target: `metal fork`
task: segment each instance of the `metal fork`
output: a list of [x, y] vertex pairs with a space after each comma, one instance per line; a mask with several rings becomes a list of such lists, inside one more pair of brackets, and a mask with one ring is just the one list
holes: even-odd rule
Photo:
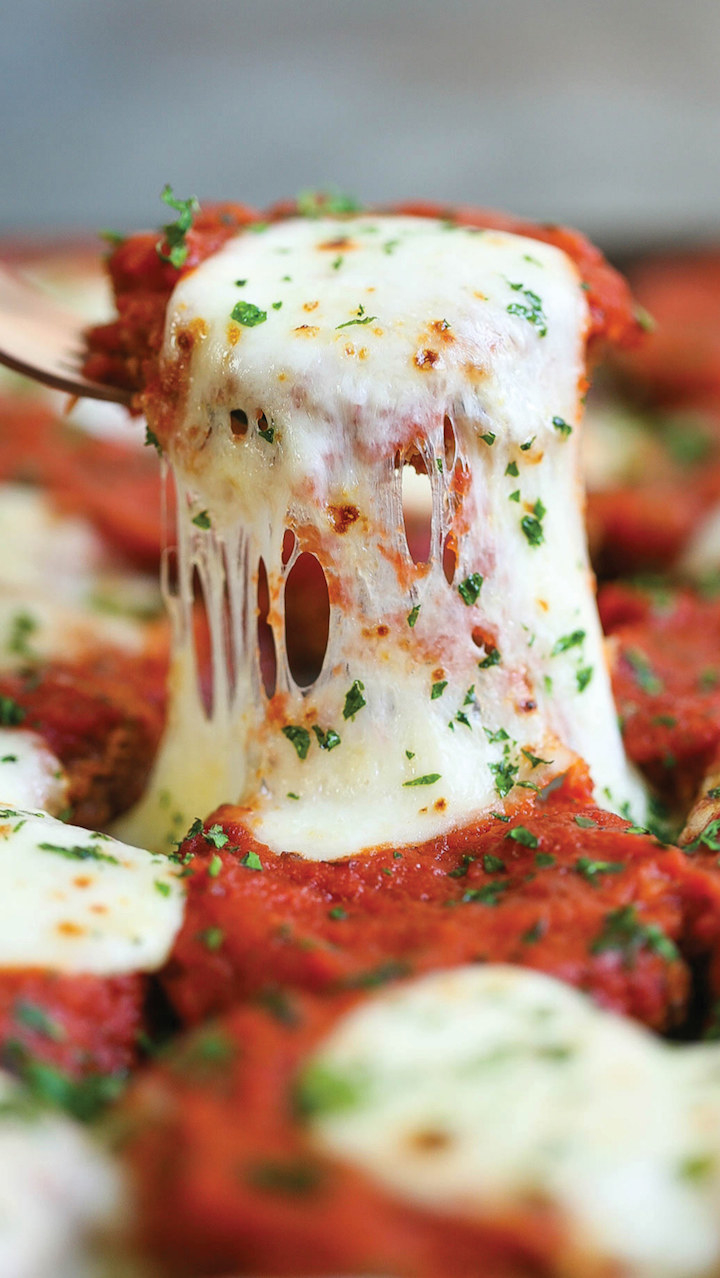
[[127, 404], [131, 398], [128, 391], [87, 380], [80, 371], [85, 351], [84, 322], [80, 316], [66, 309], [18, 273], [4, 265], [0, 265], [0, 363], [33, 379], [77, 397], [86, 397]]

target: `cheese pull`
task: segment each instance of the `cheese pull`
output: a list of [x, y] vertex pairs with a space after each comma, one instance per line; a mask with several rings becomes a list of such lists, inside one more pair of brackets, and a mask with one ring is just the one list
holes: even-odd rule
[[[454, 227], [423, 217], [362, 216], [353, 218], [290, 219], [238, 235], [181, 280], [170, 299], [161, 368], [162, 394], [146, 396], [152, 430], [161, 442], [178, 491], [176, 570], [165, 575], [175, 637], [168, 729], [150, 791], [122, 831], [131, 838], [168, 846], [181, 826], [221, 802], [238, 803], [255, 835], [271, 847], [322, 860], [346, 857], [376, 846], [421, 841], [517, 801], [559, 777], [580, 757], [589, 765], [600, 803], [642, 813], [643, 795], [624, 758], [613, 705], [586, 548], [577, 452], [590, 315], [577, 267], [558, 248], [510, 233]], [[329, 611], [327, 642], [309, 669], [297, 668], [298, 619], [319, 639], [322, 591]], [[417, 471], [429, 511], [426, 543], [408, 532], [418, 508], [417, 493], [403, 511], [406, 469]], [[203, 681], [192, 610], [199, 602], [207, 615], [212, 663], [211, 685]], [[324, 583], [297, 600], [297, 574], [310, 555]]]

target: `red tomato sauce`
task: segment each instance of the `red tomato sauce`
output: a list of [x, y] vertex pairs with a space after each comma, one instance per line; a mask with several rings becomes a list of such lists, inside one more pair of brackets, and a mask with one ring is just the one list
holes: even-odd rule
[[469, 1221], [415, 1209], [384, 1193], [353, 1168], [322, 1157], [310, 1148], [296, 1101], [296, 1076], [305, 1058], [354, 998], [346, 995], [323, 1000], [297, 995], [272, 1008], [245, 1007], [178, 1043], [164, 1061], [151, 1067], [133, 1088], [119, 1115], [124, 1135], [122, 1150], [134, 1173], [136, 1196], [135, 1218], [142, 1243], [164, 1274], [179, 1278], [237, 1273], [298, 1275], [379, 1274], [405, 1278], [542, 1278], [554, 1274], [563, 1242], [561, 1222], [543, 1205], [528, 1203], [526, 1210], [495, 1219]]
[[138, 1036], [145, 1025], [144, 1009], [146, 978], [138, 974], [110, 977], [58, 973], [40, 970], [0, 970], [0, 1059], [3, 1065], [33, 1080], [33, 1073], [38, 1063], [51, 1067], [71, 1079], [79, 1079], [92, 1074], [108, 1075], [125, 1073], [138, 1062]]
[[720, 598], [704, 598], [689, 589], [677, 589], [661, 583], [654, 589], [642, 589], [619, 583], [605, 585], [598, 599], [605, 632], [612, 636], [614, 647], [612, 667], [613, 688], [627, 752], [664, 796], [688, 808], [694, 799], [705, 772], [720, 748]]
[[156, 570], [162, 546], [160, 463], [153, 448], [143, 450], [90, 436], [69, 426], [35, 399], [7, 396], [0, 398], [0, 482], [20, 482], [39, 486], [48, 491], [60, 511], [87, 516], [109, 544], [139, 566]]
[[341, 862], [312, 862], [290, 854], [276, 855], [249, 835], [238, 810], [225, 805], [206, 820], [205, 831], [183, 843], [189, 896], [184, 924], [162, 979], [171, 1002], [184, 1022], [193, 1024], [244, 999], [290, 989], [329, 994], [342, 990], [373, 989], [388, 980], [468, 962], [509, 962], [536, 968], [585, 990], [600, 1004], [662, 1029], [683, 1022], [689, 991], [689, 963], [705, 952], [720, 928], [720, 878], [709, 868], [641, 833], [628, 832], [627, 821], [568, 796], [546, 803], [529, 804], [507, 823], [497, 819], [456, 831], [422, 845], [380, 850]]
[[101, 829], [139, 798], [148, 779], [164, 722], [167, 660], [164, 653], [154, 657], [140, 658], [109, 649], [80, 664], [53, 663], [15, 673], [0, 671], [0, 695], [14, 703], [13, 723], [38, 732], [63, 765], [69, 777], [69, 819], [78, 824]]

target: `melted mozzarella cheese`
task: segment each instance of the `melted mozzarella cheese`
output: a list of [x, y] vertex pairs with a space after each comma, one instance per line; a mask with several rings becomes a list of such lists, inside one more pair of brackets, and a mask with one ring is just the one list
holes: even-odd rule
[[58, 1115], [38, 1111], [8, 1074], [0, 1073], [0, 1272], [4, 1278], [100, 1278], [100, 1274], [115, 1272], [114, 1268], [105, 1269], [100, 1238], [120, 1227], [126, 1214], [125, 1191], [118, 1172], [107, 1155], [93, 1144], [81, 1127]]
[[[519, 784], [545, 785], [581, 756], [589, 762], [601, 802], [642, 806], [641, 790], [625, 764], [610, 689], [584, 537], [576, 452], [588, 306], [575, 267], [563, 253], [542, 243], [499, 232], [452, 229], [423, 218], [365, 217], [348, 220], [291, 220], [236, 238], [181, 281], [170, 302], [164, 362], [183, 367], [189, 334], [194, 342], [185, 400], [167, 453], [178, 487], [178, 585], [171, 604], [176, 632], [168, 732], [149, 794], [123, 831], [156, 845], [175, 836], [167, 823], [167, 793], [187, 821], [222, 801], [239, 802], [257, 836], [275, 849], [328, 860], [372, 846], [422, 840], [498, 806]], [[313, 551], [325, 572], [331, 604], [330, 635], [322, 671], [312, 686], [300, 686], [290, 673], [284, 631], [284, 585], [301, 550]], [[403, 531], [402, 461], [421, 455], [432, 499], [431, 554], [427, 565], [414, 564]], [[278, 682], [272, 697], [264, 690], [255, 633], [259, 561], [267, 567]], [[196, 582], [210, 619], [214, 683], [209, 713], [199, 690], [191, 611]], [[446, 539], [458, 546], [454, 575], [447, 570]], [[286, 530], [296, 534], [295, 550], [282, 562]]]
[[164, 857], [122, 844], [108, 836], [65, 824], [44, 813], [4, 806], [0, 807], [0, 968], [42, 967], [58, 971], [110, 976], [158, 969], [166, 960], [183, 919], [184, 893], [177, 866]]
[[568, 986], [527, 969], [486, 966], [430, 975], [368, 999], [341, 1020], [307, 1067], [300, 1084], [313, 1112], [312, 1136], [321, 1149], [360, 1167], [392, 1192], [426, 1208], [471, 1217], [521, 1208], [529, 1197], [546, 1201], [560, 1211], [567, 1233], [563, 1272], [594, 1272], [598, 1259], [613, 1263], [628, 1278], [706, 1278], [720, 1267], [720, 1051], [717, 1046], [679, 1048], [667, 1045], [633, 1023], [600, 1010]]
[[40, 809], [57, 816], [68, 805], [68, 781], [62, 765], [39, 734], [28, 729], [0, 727], [0, 806]]

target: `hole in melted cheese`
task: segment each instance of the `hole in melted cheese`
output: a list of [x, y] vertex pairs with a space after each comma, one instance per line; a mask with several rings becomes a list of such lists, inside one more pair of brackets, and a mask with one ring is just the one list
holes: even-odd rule
[[[588, 311], [577, 268], [556, 248], [507, 233], [456, 228], [425, 218], [365, 216], [351, 220], [291, 219], [239, 236], [181, 280], [169, 303], [163, 362], [186, 386], [165, 450], [178, 489], [178, 589], [168, 601], [175, 629], [169, 727], [148, 795], [122, 829], [131, 839], [164, 847], [176, 837], [159, 798], [167, 793], [188, 822], [221, 802], [239, 802], [256, 836], [274, 848], [322, 859], [348, 856], [368, 847], [418, 841], [462, 824], [563, 773], [579, 755], [589, 764], [601, 803], [643, 809], [641, 789], [626, 764], [616, 722], [586, 550], [577, 452]], [[287, 570], [282, 544], [289, 528], [302, 551], [315, 555], [327, 582], [331, 613], [326, 658], [309, 687], [293, 676], [279, 605]], [[401, 458], [422, 457], [432, 532], [427, 564], [409, 557], [404, 531]], [[253, 618], [258, 560], [266, 564], [277, 665], [276, 692], [266, 699]], [[199, 692], [192, 614], [197, 581], [213, 638], [213, 691], [208, 710]], [[341, 235], [350, 246], [339, 261], [323, 247]], [[473, 642], [477, 629], [495, 637], [492, 651]], [[223, 656], [226, 617], [231, 625], [230, 670]], [[313, 734], [333, 732], [331, 751]], [[575, 428], [569, 434], [552, 426], [557, 417]], [[533, 767], [523, 750], [548, 762]], [[238, 435], [239, 410], [250, 424]]]

